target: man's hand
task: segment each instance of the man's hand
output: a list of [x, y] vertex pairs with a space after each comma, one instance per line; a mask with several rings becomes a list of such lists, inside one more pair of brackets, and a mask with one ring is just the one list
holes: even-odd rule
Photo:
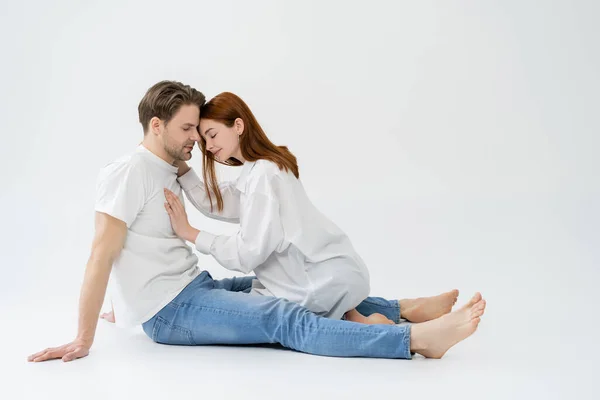
[[178, 197], [171, 191], [165, 188], [164, 191], [167, 202], [165, 203], [165, 207], [170, 218], [173, 229], [178, 237], [193, 243], [195, 241], [199, 231], [193, 228], [189, 223], [186, 211]]
[[49, 348], [40, 352], [33, 354], [28, 357], [28, 361], [33, 362], [39, 362], [48, 360], [61, 358], [65, 362], [71, 361], [78, 358], [86, 357], [89, 353], [91, 345], [80, 339], [77, 339], [72, 342], [59, 347]]

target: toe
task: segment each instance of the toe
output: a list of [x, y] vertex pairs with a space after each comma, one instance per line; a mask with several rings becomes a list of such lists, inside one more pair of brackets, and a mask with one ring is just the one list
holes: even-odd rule
[[482, 297], [480, 293], [478, 292], [471, 298], [470, 303], [471, 304], [475, 304], [481, 300], [482, 300]]
[[478, 310], [473, 310], [471, 313], [471, 319], [482, 316], [483, 314], [483, 310], [481, 309], [476, 309]]
[[469, 302], [462, 307], [461, 308], [462, 310], [471, 308], [477, 304], [481, 299], [481, 297], [480, 293], [476, 293], [470, 300]]

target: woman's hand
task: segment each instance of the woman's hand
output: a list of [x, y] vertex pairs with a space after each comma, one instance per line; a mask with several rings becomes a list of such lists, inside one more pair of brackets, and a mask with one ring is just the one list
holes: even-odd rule
[[177, 178], [178, 177], [180, 177], [187, 173], [187, 172], [192, 168], [188, 166], [186, 162], [181, 160], [177, 160], [176, 165], [178, 168]]
[[164, 191], [167, 202], [164, 204], [170, 219], [173, 229], [178, 237], [188, 241], [194, 243], [199, 232], [198, 230], [193, 228], [189, 223], [186, 211], [178, 197], [168, 189], [165, 188]]

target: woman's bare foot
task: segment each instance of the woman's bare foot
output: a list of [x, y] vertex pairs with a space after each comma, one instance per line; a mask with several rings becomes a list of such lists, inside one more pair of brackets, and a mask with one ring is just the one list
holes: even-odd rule
[[469, 302], [458, 310], [434, 320], [417, 324], [411, 325], [411, 351], [422, 355], [428, 358], [441, 358], [452, 346], [465, 339], [474, 333], [480, 321], [480, 317], [484, 314], [486, 303], [482, 298], [480, 293], [476, 293]]
[[429, 321], [440, 317], [450, 312], [454, 304], [456, 303], [459, 292], [457, 289], [436, 296], [413, 299], [405, 299], [399, 301], [401, 317], [411, 322], [417, 323]]
[[366, 317], [361, 314], [355, 309], [347, 312], [345, 315], [346, 320], [349, 321], [366, 324], [385, 324], [394, 325], [395, 323], [391, 320], [381, 314], [377, 313], [372, 314]]
[[99, 316], [101, 317], [99, 318], [104, 319], [111, 323], [115, 323], [115, 319], [114, 312], [111, 310], [110, 312], [104, 313]]

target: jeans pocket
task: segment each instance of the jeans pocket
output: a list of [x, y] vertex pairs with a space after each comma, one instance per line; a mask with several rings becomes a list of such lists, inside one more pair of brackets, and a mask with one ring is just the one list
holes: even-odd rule
[[191, 333], [188, 329], [176, 325], [172, 325], [166, 320], [160, 316], [158, 316], [153, 328], [152, 336], [152, 340], [158, 343], [174, 345], [195, 345]]

